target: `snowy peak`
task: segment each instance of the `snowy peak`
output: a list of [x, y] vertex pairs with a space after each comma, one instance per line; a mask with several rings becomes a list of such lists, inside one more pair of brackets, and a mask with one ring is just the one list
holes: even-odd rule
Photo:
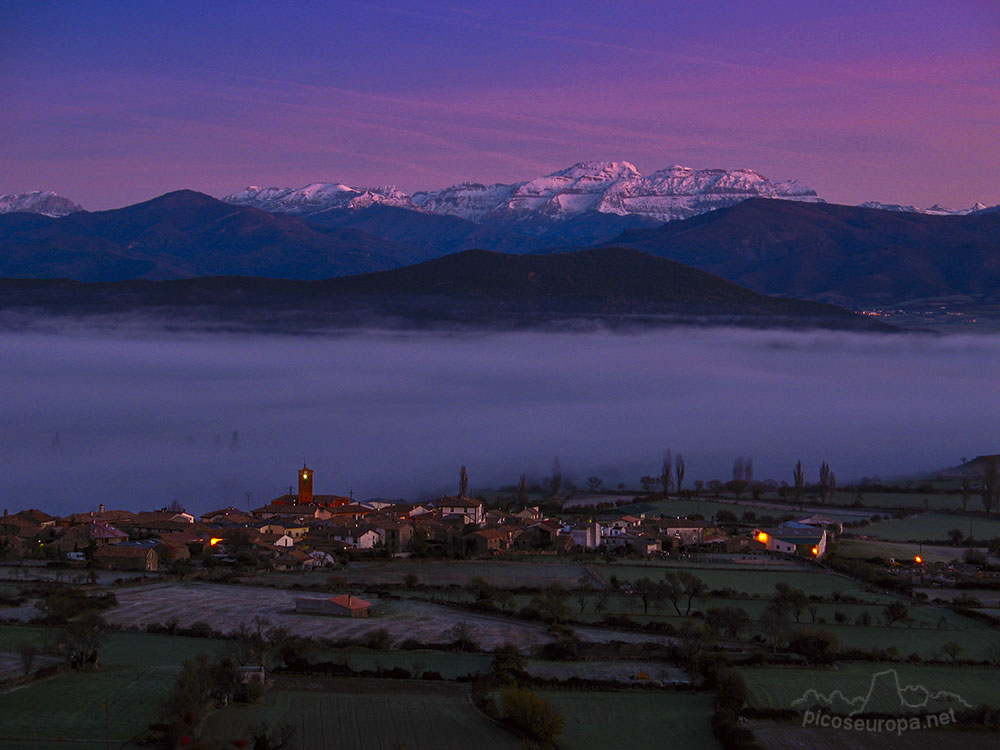
[[30, 192], [0, 195], [0, 214], [5, 213], [21, 212], [39, 214], [51, 217], [59, 217], [84, 210], [81, 206], [66, 198], [52, 191], [35, 191]]
[[994, 210], [981, 201], [976, 203], [972, 207], [964, 209], [952, 209], [936, 204], [928, 208], [918, 208], [912, 205], [888, 204], [875, 201], [868, 201], [859, 205], [863, 207], [897, 212], [918, 213], [928, 215], [951, 216], [961, 216], [974, 214], [990, 210]]
[[442, 215], [450, 215], [477, 222], [498, 221], [562, 220], [593, 211], [623, 215], [639, 215], [662, 221], [685, 218], [734, 204], [751, 197], [779, 198], [813, 202], [820, 201], [815, 191], [793, 180], [773, 181], [750, 169], [695, 169], [675, 164], [644, 177], [634, 164], [626, 161], [584, 161], [539, 177], [515, 183], [486, 185], [472, 181], [433, 191], [421, 191], [409, 196], [393, 187], [358, 189], [338, 183], [316, 183], [300, 188], [249, 188], [224, 198], [227, 202], [253, 206], [266, 210], [307, 215], [338, 208], [364, 208], [377, 202]]
[[781, 198], [815, 202], [820, 200], [814, 190], [795, 181], [772, 181], [752, 170], [695, 169], [675, 164], [644, 177], [633, 164], [623, 161], [589, 161], [527, 181], [508, 185], [485, 185], [466, 183], [441, 190], [417, 193], [412, 199], [421, 210], [479, 221], [492, 217], [525, 218], [542, 215], [555, 219], [567, 218], [590, 211], [647, 216], [659, 221], [685, 218], [714, 209], [731, 205], [751, 197]]
[[252, 186], [221, 198], [225, 202], [257, 208], [271, 212], [301, 215], [309, 215], [333, 209], [350, 208], [364, 208], [376, 204], [383, 204], [409, 208], [414, 208], [409, 196], [394, 186], [384, 186], [368, 188], [354, 188], [342, 183], [318, 182], [298, 188], [259, 187]]
[[639, 171], [632, 163], [625, 161], [616, 162], [589, 161], [577, 163], [568, 168], [551, 173], [548, 177], [563, 177], [575, 180], [582, 179], [588, 179], [602, 181], [642, 177]]

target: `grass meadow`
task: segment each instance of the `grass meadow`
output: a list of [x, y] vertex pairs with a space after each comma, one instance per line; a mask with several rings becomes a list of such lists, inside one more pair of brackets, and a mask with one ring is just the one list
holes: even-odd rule
[[680, 747], [688, 750], [714, 750], [720, 747], [711, 730], [710, 721], [713, 710], [712, 696], [706, 693], [696, 694], [660, 692], [575, 692], [545, 690], [538, 692], [556, 707], [565, 718], [565, 728], [557, 743], [566, 750], [604, 750], [609, 748]]
[[463, 750], [474, 747], [480, 750], [517, 750], [523, 745], [515, 735], [486, 718], [471, 703], [467, 686], [444, 683], [415, 683], [393, 680], [329, 680], [306, 678], [285, 678], [253, 707], [231, 706], [211, 714], [206, 721], [206, 734], [228, 741], [247, 737], [247, 729], [263, 719], [274, 725], [289, 721], [296, 729], [295, 742], [298, 750], [327, 750], [332, 747], [344, 750], [394, 750], [405, 747], [409, 750]]

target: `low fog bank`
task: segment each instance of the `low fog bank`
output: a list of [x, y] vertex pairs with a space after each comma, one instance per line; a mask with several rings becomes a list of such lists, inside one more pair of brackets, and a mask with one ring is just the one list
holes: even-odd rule
[[104, 505], [136, 510], [162, 506], [176, 498], [196, 512], [233, 504], [245, 508], [248, 490], [254, 507], [287, 490], [303, 460], [316, 470], [316, 492], [411, 498], [455, 491], [459, 466], [466, 463], [474, 486], [514, 483], [521, 472], [541, 479], [558, 454], [565, 475], [580, 484], [592, 474], [611, 485], [656, 472], [665, 447], [685, 454], [688, 479], [728, 478], [735, 455], [753, 455], [757, 478], [789, 479], [795, 459], [802, 458], [812, 482], [820, 461], [828, 460], [842, 482], [865, 475], [882, 477], [955, 465], [962, 457], [1000, 450], [999, 410], [1000, 337], [930, 337], [680, 328], [639, 334], [367, 334], [337, 337], [272, 337], [150, 333], [121, 335], [77, 329], [71, 332], [0, 332], [0, 508], [39, 507], [60, 514]]

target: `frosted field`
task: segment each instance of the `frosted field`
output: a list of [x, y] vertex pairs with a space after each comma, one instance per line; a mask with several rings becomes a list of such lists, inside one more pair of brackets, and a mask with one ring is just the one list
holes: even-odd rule
[[[460, 622], [469, 623], [482, 647], [490, 649], [511, 641], [524, 649], [552, 641], [544, 625], [462, 611], [423, 602], [409, 601], [381, 601], [370, 598], [374, 606], [372, 616], [365, 618], [307, 615], [294, 613], [294, 599], [299, 596], [319, 597], [323, 594], [252, 587], [190, 582], [149, 586], [116, 592], [120, 606], [105, 613], [107, 621], [124, 626], [143, 626], [150, 623], [164, 623], [174, 618], [183, 627], [202, 620], [221, 632], [229, 632], [258, 616], [266, 618], [271, 624], [285, 627], [294, 633], [319, 638], [359, 638], [378, 629], [386, 629], [395, 645], [409, 638], [424, 642], [440, 642], [448, 639], [447, 631]], [[626, 642], [667, 641], [661, 637], [623, 633], [597, 628], [577, 628], [580, 639], [599, 642], [616, 640]]]

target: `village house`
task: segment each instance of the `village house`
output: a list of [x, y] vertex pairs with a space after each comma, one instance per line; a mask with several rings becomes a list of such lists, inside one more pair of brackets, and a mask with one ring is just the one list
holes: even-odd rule
[[541, 519], [541, 515], [539, 506], [529, 506], [513, 514], [514, 517], [526, 522], [537, 521]]
[[507, 531], [497, 528], [487, 528], [472, 532], [464, 536], [465, 547], [467, 551], [478, 554], [498, 554], [510, 548], [511, 538]]
[[157, 571], [159, 567], [159, 557], [157, 551], [152, 547], [127, 544], [101, 546], [95, 553], [94, 559], [100, 564], [110, 569], [119, 570], [153, 572]]
[[90, 538], [96, 545], [101, 546], [111, 544], [118, 544], [129, 539], [128, 534], [104, 522], [97, 521], [89, 525], [88, 529]]
[[62, 518], [57, 523], [63, 526], [71, 526], [81, 524], [89, 524], [97, 522], [109, 524], [115, 524], [130, 523], [134, 521], [136, 514], [129, 511], [121, 510], [107, 510], [103, 504], [100, 504], [97, 512], [93, 511], [82, 513], [76, 513]]
[[230, 523], [239, 526], [247, 526], [258, 519], [248, 513], [243, 512], [231, 506], [231, 507], [219, 510], [212, 511], [203, 515], [201, 519], [205, 524]]
[[274, 570], [283, 571], [294, 571], [298, 570], [311, 569], [315, 563], [314, 559], [309, 555], [302, 551], [293, 548], [281, 553], [274, 558], [271, 566]]
[[600, 524], [595, 522], [591, 522], [572, 526], [566, 526], [560, 533], [571, 537], [575, 545], [587, 549], [596, 549], [603, 544], [602, 535], [602, 528]]
[[289, 549], [293, 547], [295, 542], [292, 537], [286, 534], [274, 534], [264, 533], [258, 535], [254, 541], [258, 545], [268, 549], [272, 548]]
[[827, 544], [827, 534], [825, 529], [807, 528], [778, 527], [765, 529], [755, 528], [752, 537], [751, 549], [764, 549], [768, 551], [808, 558], [819, 559], [825, 555]]
[[435, 506], [440, 509], [443, 517], [452, 516], [460, 516], [466, 518], [465, 522], [480, 525], [484, 524], [485, 516], [483, 503], [468, 497], [445, 497], [435, 501]]
[[[553, 545], [562, 527], [559, 521], [552, 519], [547, 519], [530, 524], [524, 528], [514, 543], [515, 548], [525, 550], [533, 550], [544, 549]], [[572, 544], [572, 539], [568, 537], [570, 544]]]
[[414, 534], [414, 525], [409, 522], [403, 522], [392, 519], [372, 519], [367, 519], [368, 524], [379, 536], [380, 542], [388, 551], [393, 553], [403, 551], [409, 548]]
[[681, 518], [660, 518], [656, 519], [644, 519], [641, 528], [661, 534], [670, 540], [673, 547], [679, 548], [699, 545], [704, 542], [706, 530], [710, 529], [714, 526], [710, 522]]

